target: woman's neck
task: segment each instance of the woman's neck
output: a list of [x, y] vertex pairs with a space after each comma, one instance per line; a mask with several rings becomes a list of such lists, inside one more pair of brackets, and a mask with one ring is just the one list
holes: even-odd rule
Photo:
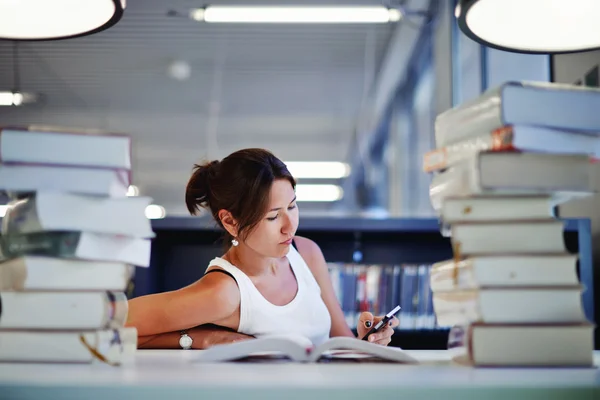
[[224, 257], [228, 261], [240, 269], [249, 276], [256, 276], [273, 275], [277, 270], [281, 260], [276, 258], [268, 257], [259, 254], [250, 248], [241, 244], [236, 247], [231, 247]]

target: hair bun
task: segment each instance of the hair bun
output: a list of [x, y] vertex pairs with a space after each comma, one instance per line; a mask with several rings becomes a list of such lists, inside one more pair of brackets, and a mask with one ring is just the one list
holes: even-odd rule
[[216, 176], [218, 171], [218, 168], [220, 164], [220, 162], [219, 160], [215, 160], [205, 164], [209, 174], [212, 176]]
[[218, 173], [218, 168], [221, 163], [217, 160], [201, 164], [194, 164], [192, 176], [190, 178], [186, 187], [185, 200], [188, 211], [193, 215], [197, 214], [200, 208], [206, 208], [209, 206], [211, 194], [210, 187], [210, 182], [215, 178]]

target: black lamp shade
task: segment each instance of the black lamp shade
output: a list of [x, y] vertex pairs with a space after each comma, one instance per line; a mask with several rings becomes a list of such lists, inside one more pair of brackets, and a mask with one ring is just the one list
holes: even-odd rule
[[0, 39], [23, 41], [37, 41], [66, 39], [89, 35], [105, 30], [116, 24], [122, 18], [127, 0], [6, 0], [0, 2]]
[[600, 0], [460, 0], [455, 10], [458, 25], [462, 32], [473, 40], [489, 47], [512, 52], [538, 54], [558, 54], [600, 49]]

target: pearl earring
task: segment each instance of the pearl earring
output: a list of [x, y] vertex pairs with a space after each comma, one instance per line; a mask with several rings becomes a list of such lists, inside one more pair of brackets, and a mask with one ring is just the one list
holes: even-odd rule
[[235, 247], [239, 245], [239, 243], [237, 239], [233, 238], [231, 241], [232, 245]]

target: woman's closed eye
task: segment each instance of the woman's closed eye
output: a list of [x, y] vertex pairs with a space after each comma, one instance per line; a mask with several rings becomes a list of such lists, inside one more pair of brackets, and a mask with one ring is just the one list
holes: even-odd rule
[[[272, 217], [267, 217], [266, 219], [270, 221], [274, 221], [278, 218], [279, 214], [276, 215]], [[292, 205], [287, 208], [288, 210], [292, 210], [296, 208], [296, 204], [295, 204], [293, 205]]]

